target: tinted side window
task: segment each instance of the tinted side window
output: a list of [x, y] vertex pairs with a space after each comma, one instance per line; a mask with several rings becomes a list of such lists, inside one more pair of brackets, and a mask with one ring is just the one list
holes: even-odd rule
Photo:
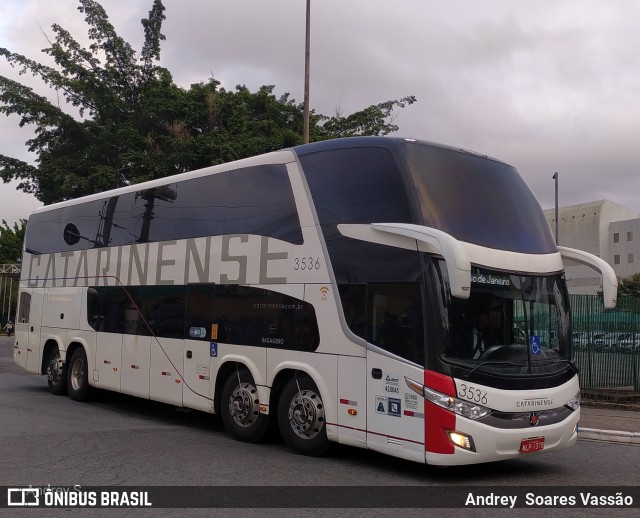
[[300, 159], [316, 210], [321, 224], [391, 222], [412, 223], [412, 219], [407, 196], [400, 172], [390, 152], [382, 148], [368, 147], [325, 151], [302, 156]]
[[257, 288], [228, 285], [216, 286], [214, 305], [215, 322], [218, 330], [218, 341], [236, 344], [308, 351], [314, 351], [319, 344], [319, 333], [314, 309], [312, 305], [284, 294]]
[[[113, 333], [129, 334], [147, 336], [153, 335], [166, 338], [182, 338], [184, 334], [184, 326], [185, 318], [184, 309], [186, 286], [180, 286], [164, 285], [162, 286], [109, 287], [100, 287], [90, 288], [88, 319], [91, 326], [98, 331]], [[95, 314], [98, 309], [99, 315]]]
[[216, 322], [213, 305], [215, 290], [215, 284], [189, 284], [187, 288], [186, 319], [185, 334], [185, 338], [206, 340], [208, 341], [213, 340], [212, 335], [216, 335], [217, 332], [214, 326]]
[[36, 214], [29, 219], [26, 237], [27, 251], [45, 253], [181, 239], [228, 234], [257, 234], [299, 244], [303, 242], [299, 219], [287, 171], [285, 165], [265, 165], [241, 169], [168, 184]]
[[282, 165], [267, 165], [236, 170], [229, 173], [230, 177], [229, 195], [226, 201], [227, 205], [227, 215], [224, 226], [224, 234], [256, 234], [280, 239], [296, 244], [302, 244], [302, 235], [296, 206], [286, 167]]
[[343, 237], [337, 230], [337, 224], [343, 223], [362, 224], [389, 222], [409, 223], [413, 221], [401, 173], [390, 152], [386, 149], [374, 147], [362, 147], [319, 152], [301, 156], [300, 159], [322, 229], [336, 279], [339, 284], [375, 281], [411, 281], [420, 279], [420, 266], [417, 253], [387, 246], [377, 245]]
[[312, 305], [292, 297], [268, 290], [244, 286], [200, 284], [186, 286], [175, 285], [122, 287], [99, 287], [89, 288], [88, 307], [88, 319], [93, 328], [102, 332], [173, 338], [182, 338], [217, 341], [242, 345], [311, 351], [319, 346], [319, 334], [315, 312]]
[[30, 293], [22, 292], [19, 299], [17, 323], [29, 323], [30, 315], [31, 295]]
[[368, 330], [368, 340], [390, 352], [424, 366], [424, 331], [420, 287], [420, 283], [373, 283], [368, 286], [367, 294]]
[[143, 334], [150, 334], [167, 338], [183, 338], [185, 321], [185, 300], [186, 286], [160, 285], [162, 286], [149, 286], [137, 287], [135, 294], [141, 302], [139, 306], [147, 323], [142, 322]]
[[336, 279], [339, 284], [373, 282], [385, 282], [389, 281], [402, 282], [419, 281], [422, 275], [419, 254], [415, 251], [403, 249], [347, 238], [337, 233], [337, 230], [323, 227], [324, 234]]
[[348, 284], [338, 285], [346, 321], [352, 332], [383, 349], [421, 365], [425, 365], [424, 348], [424, 331], [421, 292], [421, 283], [386, 283]]

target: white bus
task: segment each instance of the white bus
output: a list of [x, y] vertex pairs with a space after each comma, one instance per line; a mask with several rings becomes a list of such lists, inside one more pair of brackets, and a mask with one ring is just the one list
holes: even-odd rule
[[333, 442], [363, 447], [419, 462], [440, 465], [469, 464], [560, 450], [576, 443], [580, 396], [577, 370], [572, 361], [571, 325], [563, 257], [591, 265], [602, 273], [605, 305], [615, 305], [617, 282], [612, 270], [604, 261], [585, 253], [557, 247], [538, 202], [515, 168], [478, 154], [412, 139], [362, 137], [314, 143], [43, 207], [31, 214], [26, 231], [14, 354], [15, 362], [30, 372], [47, 375], [50, 391], [82, 401], [95, 389], [105, 389], [221, 415], [225, 428], [235, 439], [258, 442], [270, 425], [277, 425], [286, 444], [295, 451], [318, 456]]

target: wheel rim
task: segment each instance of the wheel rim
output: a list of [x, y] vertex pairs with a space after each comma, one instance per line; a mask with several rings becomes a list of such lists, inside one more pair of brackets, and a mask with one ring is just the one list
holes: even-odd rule
[[252, 385], [248, 383], [242, 383], [234, 389], [229, 400], [229, 412], [235, 423], [242, 427], [249, 427], [255, 423], [259, 416], [259, 401], [257, 397], [257, 389]]
[[47, 375], [48, 381], [52, 384], [56, 385], [60, 383], [62, 378], [62, 366], [60, 360], [60, 355], [58, 351], [54, 356], [52, 356], [47, 366]]
[[304, 439], [311, 439], [317, 436], [321, 431], [324, 424], [324, 408], [320, 397], [314, 391], [308, 390], [300, 390], [292, 400], [289, 407], [288, 416], [292, 430], [300, 437]]
[[85, 370], [85, 363], [83, 358], [78, 358], [73, 364], [71, 370], [71, 382], [72, 388], [76, 391], [80, 390], [84, 384]]

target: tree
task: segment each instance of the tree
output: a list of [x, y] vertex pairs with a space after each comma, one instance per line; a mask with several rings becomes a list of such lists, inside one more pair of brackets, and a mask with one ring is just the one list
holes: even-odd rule
[[10, 228], [6, 221], [2, 220], [2, 227], [0, 227], [0, 264], [10, 264], [19, 262], [21, 256], [26, 226], [26, 220], [22, 219], [18, 223], [14, 223], [13, 228]]
[[629, 277], [621, 279], [619, 279], [618, 286], [618, 297], [625, 295], [640, 299], [640, 273], [636, 273]]
[[[19, 82], [0, 76], [0, 113], [19, 115], [20, 126], [34, 125], [36, 135], [25, 143], [37, 156], [35, 165], [0, 154], [0, 175], [4, 181], [19, 179], [18, 189], [34, 194], [41, 202], [51, 203], [279, 149], [302, 143], [303, 116], [301, 103], [297, 103], [286, 94], [278, 98], [273, 94], [274, 86], [264, 86], [252, 93], [244, 85], [226, 91], [214, 77], [185, 89], [174, 84], [170, 71], [158, 65], [161, 43], [165, 38], [161, 32], [165, 9], [161, 0], [154, 0], [148, 18], [141, 20], [145, 37], [139, 54], [117, 34], [102, 6], [94, 0], [79, 0], [79, 9], [85, 16], [91, 45], [85, 49], [59, 24], [52, 25], [54, 38], [44, 52], [53, 58], [57, 67], [50, 67], [1, 47], [0, 54], [10, 65], [40, 78], [66, 102], [62, 105], [56, 104]], [[393, 123], [394, 111], [416, 101], [414, 96], [376, 104], [350, 115], [329, 117], [311, 112], [311, 139], [316, 140], [355, 135], [384, 135], [398, 129]], [[71, 106], [77, 113], [69, 114]]]

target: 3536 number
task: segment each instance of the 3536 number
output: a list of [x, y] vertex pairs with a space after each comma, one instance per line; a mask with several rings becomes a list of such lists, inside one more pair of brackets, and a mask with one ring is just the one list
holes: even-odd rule
[[465, 384], [461, 384], [459, 387], [459, 396], [474, 402], [479, 403], [486, 405], [488, 401], [487, 398], [487, 392], [483, 392], [479, 389], [472, 386], [468, 386]]
[[301, 258], [294, 258], [294, 265], [293, 269], [297, 271], [298, 270], [316, 270], [320, 269], [320, 262], [319, 257], [305, 257]]

